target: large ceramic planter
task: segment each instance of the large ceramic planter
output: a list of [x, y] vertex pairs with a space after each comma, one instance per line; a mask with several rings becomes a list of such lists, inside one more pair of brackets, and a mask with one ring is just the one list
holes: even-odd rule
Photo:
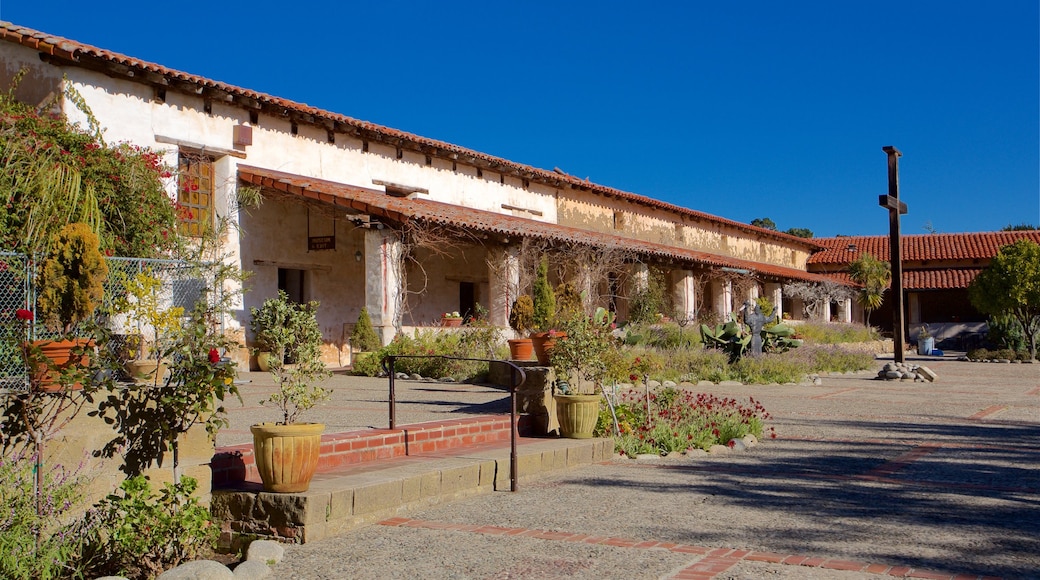
[[148, 385], [156, 385], [163, 384], [166, 375], [169, 369], [165, 362], [160, 364], [157, 360], [149, 359], [147, 360], [136, 360], [128, 361], [125, 366], [127, 372], [130, 376], [137, 384]]
[[598, 420], [600, 395], [554, 395], [561, 436], [569, 438], [582, 439], [591, 438]]
[[263, 372], [270, 372], [270, 361], [273, 354], [268, 351], [259, 351], [256, 357], [258, 368]]
[[[31, 369], [33, 381], [37, 389], [43, 392], [53, 393], [62, 391], [63, 387], [60, 383], [60, 375], [63, 370], [75, 367], [87, 367], [90, 363], [89, 354], [78, 355], [74, 356], [71, 351], [77, 347], [86, 347], [90, 350], [94, 345], [93, 339], [80, 338], [71, 340], [40, 340], [31, 342], [32, 346], [39, 349], [43, 355], [50, 361], [52, 365], [36, 365]], [[67, 390], [82, 390], [82, 384], [78, 382], [67, 386]]]
[[531, 335], [534, 353], [540, 365], [545, 366], [549, 365], [549, 353], [554, 345], [556, 340], [566, 338], [566, 333], [562, 332], [557, 332], [553, 335], [548, 332], [539, 332]]
[[265, 491], [283, 493], [295, 493], [307, 491], [318, 464], [321, 440], [325, 425], [318, 423], [303, 423], [284, 425], [269, 423], [262, 423], [251, 426], [254, 442], [254, 456], [257, 469], [262, 480]]
[[532, 339], [528, 338], [522, 338], [518, 339], [510, 339], [507, 341], [510, 349], [510, 360], [523, 361], [529, 361], [535, 359]]

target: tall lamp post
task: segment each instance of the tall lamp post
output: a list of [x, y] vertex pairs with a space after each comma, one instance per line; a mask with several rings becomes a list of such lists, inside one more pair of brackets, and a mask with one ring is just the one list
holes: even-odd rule
[[894, 300], [893, 313], [894, 357], [895, 362], [900, 363], [905, 362], [905, 344], [906, 328], [905, 323], [901, 255], [900, 215], [908, 213], [907, 205], [899, 200], [898, 167], [898, 159], [903, 154], [893, 146], [884, 146], [883, 151], [887, 154], [888, 162], [888, 194], [879, 196], [879, 205], [887, 209], [889, 214], [890, 236], [891, 289]]

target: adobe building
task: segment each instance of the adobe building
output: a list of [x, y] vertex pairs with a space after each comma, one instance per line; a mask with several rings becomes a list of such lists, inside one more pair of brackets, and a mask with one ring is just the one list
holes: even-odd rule
[[[528, 292], [536, 261], [542, 254], [553, 257], [555, 281], [569, 280], [593, 300], [615, 309], [624, 321], [630, 296], [646, 285], [651, 272], [661, 272], [667, 288], [670, 315], [684, 317], [727, 316], [749, 298], [765, 296], [782, 305], [782, 285], [790, 281], [821, 281], [825, 276], [806, 270], [810, 255], [823, 248], [817, 242], [763, 229], [586, 181], [558, 171], [545, 170], [176, 70], [9, 23], [0, 25], [0, 83], [7, 85], [24, 68], [15, 96], [28, 103], [41, 103], [56, 94], [67, 118], [86, 127], [87, 116], [68, 99], [70, 91], [80, 95], [100, 124], [108, 143], [126, 142], [155, 150], [195, 186], [188, 194], [172, 179], [168, 191], [198, 221], [226, 215], [240, 226], [223, 240], [234, 261], [255, 273], [234, 326], [248, 327], [248, 309], [283, 289], [298, 300], [320, 300], [319, 320], [328, 346], [326, 357], [331, 365], [349, 364], [349, 330], [365, 305], [385, 343], [397, 332], [435, 323], [443, 312], [474, 313], [481, 304], [492, 323], [506, 328], [509, 307], [518, 293]], [[236, 201], [241, 187], [258, 187], [264, 203], [256, 209], [240, 209]]]
[[[938, 344], [946, 341], [946, 348], [965, 349], [977, 346], [987, 331], [986, 316], [974, 308], [969, 301], [967, 287], [999, 251], [1001, 247], [1026, 239], [1040, 244], [1040, 230], [967, 233], [910, 235], [902, 237], [902, 258], [905, 313], [909, 337], [914, 340], [922, 326], [926, 325]], [[883, 261], [890, 261], [889, 236], [849, 236], [813, 240], [825, 248], [809, 257], [808, 271], [830, 276], [850, 285], [847, 266], [866, 252]], [[893, 316], [891, 299], [886, 294], [885, 303], [869, 317], [871, 324], [891, 332]], [[862, 309], [856, 304], [854, 316], [859, 320], [863, 319]]]

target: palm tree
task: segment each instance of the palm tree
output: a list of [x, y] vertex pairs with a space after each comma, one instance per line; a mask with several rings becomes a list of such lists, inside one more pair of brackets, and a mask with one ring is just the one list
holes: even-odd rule
[[861, 286], [857, 294], [857, 302], [865, 309], [865, 323], [869, 328], [869, 316], [871, 311], [878, 308], [883, 302], [883, 295], [890, 285], [891, 277], [891, 268], [889, 263], [879, 260], [869, 253], [863, 253], [858, 259], [849, 264], [848, 270], [852, 280]]

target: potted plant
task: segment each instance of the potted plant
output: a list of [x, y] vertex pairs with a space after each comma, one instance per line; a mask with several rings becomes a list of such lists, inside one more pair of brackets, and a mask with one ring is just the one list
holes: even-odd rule
[[279, 290], [277, 298], [267, 300], [258, 308], [250, 308], [250, 327], [254, 337], [254, 346], [253, 351], [256, 356], [258, 366], [262, 372], [269, 372], [272, 368], [270, 362], [275, 357], [285, 364], [286, 349], [293, 342], [288, 326], [288, 320], [292, 316], [293, 304], [284, 291]]
[[922, 325], [918, 333], [918, 355], [930, 355], [934, 349], [934, 338], [931, 334], [926, 324]]
[[463, 318], [458, 311], [446, 312], [441, 315], [441, 326], [446, 327], [461, 327], [463, 320]]
[[278, 389], [260, 404], [273, 404], [281, 411], [282, 420], [275, 423], [263, 423], [251, 426], [254, 442], [255, 461], [266, 491], [289, 493], [306, 491], [317, 466], [324, 423], [299, 423], [301, 415], [329, 397], [329, 391], [315, 384], [331, 375], [320, 359], [323, 338], [316, 319], [317, 303], [299, 304], [291, 302], [286, 294], [280, 291], [278, 297], [266, 301], [260, 310], [283, 313], [281, 333], [276, 334], [282, 342], [277, 342], [269, 364]]
[[94, 346], [93, 339], [74, 336], [75, 326], [92, 317], [104, 295], [103, 284], [108, 274], [108, 267], [99, 249], [99, 240], [88, 225], [76, 222], [65, 226], [53, 236], [48, 256], [42, 264], [37, 275], [37, 307], [40, 319], [48, 331], [58, 334], [60, 338], [34, 341], [26, 347], [26, 358], [34, 377], [34, 384], [44, 391], [59, 391], [65, 386], [73, 390], [82, 389], [81, 377], [69, 376], [77, 374], [77, 370], [89, 365], [89, 355]]
[[556, 301], [554, 292], [548, 280], [548, 259], [543, 256], [538, 267], [533, 287], [533, 315], [532, 320], [533, 332], [531, 337], [535, 354], [539, 363], [544, 366], [549, 364], [548, 352], [556, 337], [554, 332], [550, 335], [556, 320]]
[[591, 438], [598, 419], [601, 396], [597, 391], [610, 373], [615, 372], [620, 355], [617, 338], [613, 335], [614, 315], [600, 306], [592, 317], [577, 312], [562, 324], [567, 333], [565, 338], [558, 340], [549, 354], [552, 367], [557, 375], [556, 392], [554, 396], [562, 436], [573, 438]]
[[531, 338], [526, 335], [533, 325], [534, 306], [532, 298], [528, 295], [524, 294], [517, 297], [511, 307], [508, 321], [511, 327], [516, 333], [517, 337], [507, 341], [510, 351], [510, 360], [527, 361], [534, 359], [533, 343]]
[[183, 306], [164, 308], [163, 282], [149, 273], [141, 272], [126, 280], [124, 284], [125, 294], [115, 301], [115, 312], [127, 314], [126, 329], [129, 335], [128, 344], [135, 352], [135, 358], [126, 362], [125, 366], [128, 374], [139, 383], [158, 385], [163, 379], [168, 371], [167, 356], [174, 332], [180, 327], [184, 314]]

